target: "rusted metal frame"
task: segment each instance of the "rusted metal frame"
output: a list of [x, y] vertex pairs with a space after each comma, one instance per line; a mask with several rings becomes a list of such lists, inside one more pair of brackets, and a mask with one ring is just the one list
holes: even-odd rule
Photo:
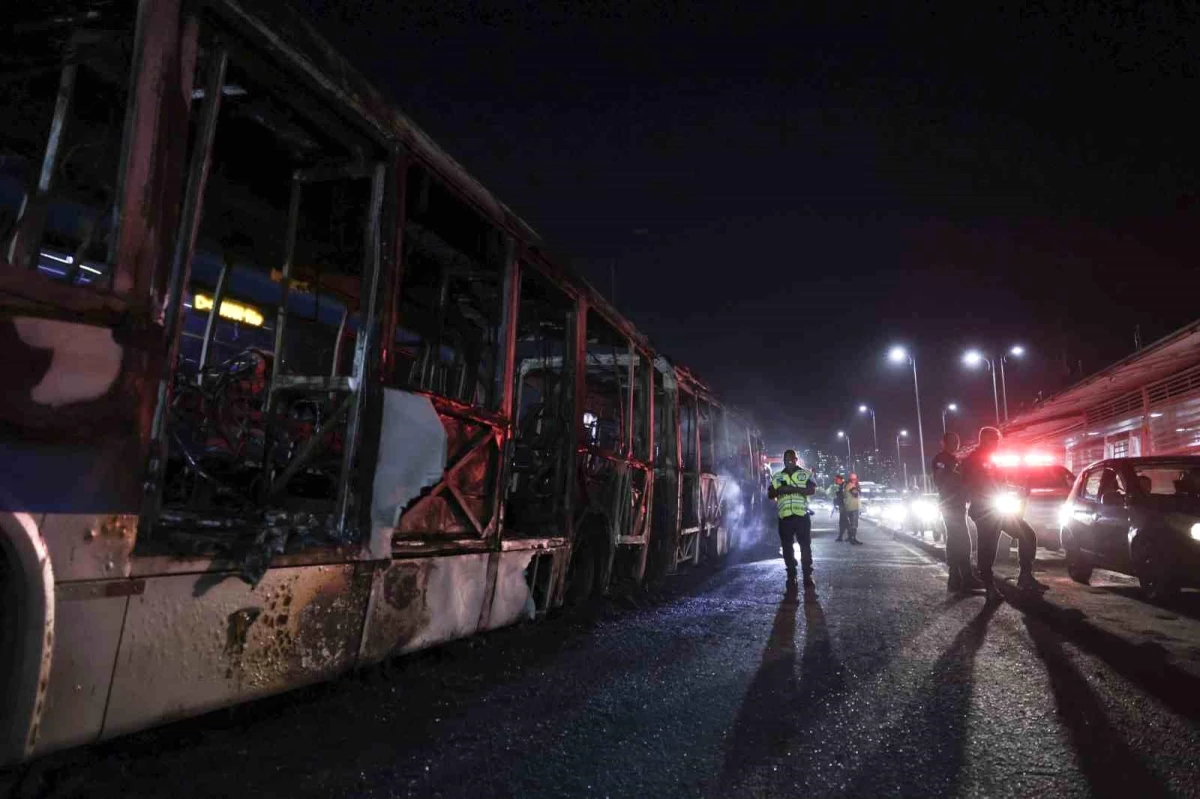
[[475, 406], [428, 391], [412, 391], [412, 393], [428, 397], [436, 410], [439, 414], [474, 423], [487, 425], [493, 427], [504, 427], [508, 421], [497, 412], [484, 410]]
[[[177, 169], [162, 169], [169, 157], [170, 129], [166, 126], [180, 120], [186, 134], [190, 98], [192, 93], [200, 27], [196, 14], [181, 15], [181, 0], [142, 0], [137, 14], [126, 117], [116, 188], [112, 226], [114, 243], [110, 253], [111, 293], [121, 296], [135, 295], [142, 303], [150, 300], [159, 258], [140, 258], [147, 238], [175, 228], [174, 202], [156, 207], [152, 196], [166, 196], [172, 181], [161, 176], [178, 177]], [[148, 187], [164, 194], [152, 195]]]
[[634, 414], [635, 376], [636, 369], [634, 357], [637, 353], [631, 340], [626, 336], [627, 363], [627, 379], [628, 389], [626, 399], [626, 418], [628, 422], [625, 438], [625, 452], [631, 456], [634, 452], [635, 429], [637, 425]]
[[572, 366], [574, 370], [573, 391], [573, 420], [569, 427], [573, 440], [569, 442], [567, 461], [568, 486], [565, 519], [568, 536], [574, 546], [576, 542], [575, 511], [584, 499], [579, 494], [580, 481], [579, 476], [579, 453], [585, 449], [580, 443], [584, 440], [583, 417], [586, 407], [586, 361], [588, 300], [580, 295], [576, 301], [573, 339], [567, 350], [572, 353]]
[[395, 356], [396, 328], [399, 322], [399, 300], [403, 286], [405, 263], [403, 253], [407, 206], [407, 176], [410, 158], [406, 150], [400, 150], [393, 162], [392, 183], [394, 187], [395, 197], [387, 227], [392, 231], [391, 251], [392, 255], [392, 268], [388, 272], [391, 279], [385, 282], [386, 301], [381, 334], [381, 350], [382, 362], [381, 383], [386, 386], [397, 386]]
[[446, 489], [455, 499], [461, 510], [477, 533], [482, 539], [487, 537], [487, 531], [470, 508], [465, 498], [456, 486], [451, 483], [446, 483]]
[[272, 484], [271, 475], [272, 459], [270, 443], [274, 438], [276, 428], [275, 407], [279, 386], [278, 382], [285, 369], [284, 351], [288, 301], [291, 287], [291, 273], [295, 252], [301, 191], [301, 184], [293, 173], [290, 195], [284, 258], [281, 271], [280, 294], [276, 309], [271, 376], [263, 404], [264, 426], [264, 449], [262, 469], [262, 487], [261, 500], [265, 505], [269, 488]]
[[416, 501], [405, 513], [413, 513], [422, 508], [445, 490], [450, 490], [457, 501], [462, 502], [461, 495], [451, 489], [450, 482], [465, 466], [478, 451], [489, 444], [498, 434], [497, 429], [488, 427], [470, 441], [460, 457], [449, 467], [444, 471], [440, 481]]
[[219, 317], [219, 311], [224, 297], [229, 275], [232, 270], [232, 266], [228, 257], [224, 257], [222, 261], [222, 266], [212, 300], [212, 305], [206, 325], [198, 366], [197, 383], [202, 385], [204, 370], [207, 364], [209, 354]]
[[287, 484], [322, 448], [342, 418], [346, 416], [357, 393], [348, 393], [321, 429], [302, 444], [299, 450], [288, 463], [283, 471], [270, 486], [265, 499], [269, 501], [277, 497]]
[[500, 456], [494, 490], [494, 499], [490, 528], [496, 533], [497, 547], [504, 530], [504, 520], [513, 453], [515, 446], [515, 357], [519, 320], [521, 289], [523, 280], [520, 252], [510, 241], [510, 254], [504, 281], [504, 307], [501, 322], [503, 354], [499, 411], [507, 423], [503, 431], [503, 437], [499, 447]]
[[331, 361], [330, 379], [337, 378], [340, 365], [340, 356], [342, 347], [342, 343], [347, 325], [350, 312], [349, 304], [347, 303], [344, 308], [335, 335], [335, 341]]
[[153, 482], [153, 492], [148, 515], [151, 523], [157, 520], [162, 498], [162, 473], [165, 467], [169, 445], [166, 433], [171, 398], [171, 375], [177, 358], [183, 313], [182, 300], [187, 283], [199, 225], [220, 106], [221, 89], [228, 62], [228, 51], [223, 47], [218, 47], [209, 63], [205, 78], [206, 94], [195, 139], [188, 175], [179, 229], [175, 239], [164, 310], [167, 344], [162, 374], [159, 380], [151, 438], [154, 448], [152, 467], [149, 477]]
[[47, 199], [52, 186], [52, 179], [57, 163], [74, 94], [78, 65], [74, 63], [66, 63], [61, 72], [55, 107], [37, 184], [32, 192], [27, 192], [20, 207], [6, 254], [10, 264], [16, 268], [34, 270], [38, 264], [41, 242], [45, 221]]
[[358, 383], [358, 388], [353, 394], [348, 414], [335, 517], [340, 538], [345, 538], [352, 504], [352, 482], [355, 459], [362, 433], [360, 417], [363, 409], [363, 397], [367, 384], [368, 362], [378, 332], [376, 326], [381, 266], [380, 235], [386, 168], [384, 163], [376, 162], [373, 172], [369, 216], [364, 235], [364, 277], [367, 301], [365, 314], [360, 301], [360, 323], [356, 340], [352, 372]]
[[39, 315], [52, 316], [60, 315], [69, 321], [79, 321], [79, 315], [94, 317], [98, 323], [110, 326], [118, 324], [129, 309], [126, 299], [76, 286], [70, 286], [38, 272], [30, 272], [4, 268], [0, 262], [0, 293], [25, 300], [38, 309]]

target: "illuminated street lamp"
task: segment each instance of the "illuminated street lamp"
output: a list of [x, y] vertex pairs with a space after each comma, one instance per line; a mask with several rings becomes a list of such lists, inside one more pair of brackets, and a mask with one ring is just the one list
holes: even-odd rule
[[1001, 388], [1005, 423], [1009, 418], [1004, 365], [1009, 357], [1023, 357], [1025, 354], [1025, 349], [1019, 345], [1014, 345], [1001, 357], [1000, 362]]
[[950, 403], [944, 407], [942, 411], [943, 433], [945, 435], [947, 431], [946, 416], [948, 412], [957, 413], [958, 407], [956, 403]]
[[1023, 357], [1027, 351], [1021, 345], [1013, 345], [999, 359], [999, 395], [997, 391], [997, 383], [996, 360], [985, 355], [977, 350], [971, 350], [964, 354], [963, 361], [966, 366], [974, 368], [982, 364], [987, 366], [992, 375], [996, 422], [998, 426], [1000, 421], [1001, 396], [1003, 397], [1004, 421], [1007, 422], [1009, 417], [1008, 411], [1005, 372], [1004, 365], [1010, 357]]
[[867, 405], [863, 404], [859, 406], [859, 412], [865, 414], [870, 414], [872, 421], [872, 425], [874, 445], [874, 450], [878, 461], [878, 451], [879, 453], [875, 411]]
[[918, 437], [920, 448], [922, 483], [925, 491], [929, 491], [923, 437], [923, 428], [919, 395], [919, 385], [915, 358], [904, 348], [900, 346], [893, 346], [887, 355], [891, 362], [899, 364], [907, 360], [912, 368], [914, 383], [914, 391], [917, 410], [918, 430]]
[[846, 441], [848, 457], [848, 467], [851, 471], [855, 471], [851, 446], [850, 436], [843, 431], [837, 431], [837, 436], [839, 439], [844, 438]]
[[978, 350], [970, 350], [963, 355], [963, 363], [970, 368], [976, 368], [983, 364], [991, 372], [995, 411], [995, 419], [998, 427], [1000, 424], [1000, 410], [999, 397], [997, 387], [997, 374], [993, 360], [986, 356]]
[[[907, 430], [901, 429], [896, 436], [897, 467], [899, 470], [902, 462], [900, 444], [902, 438], [906, 438], [908, 434]], [[906, 477], [905, 479], [905, 485], [906, 483]]]

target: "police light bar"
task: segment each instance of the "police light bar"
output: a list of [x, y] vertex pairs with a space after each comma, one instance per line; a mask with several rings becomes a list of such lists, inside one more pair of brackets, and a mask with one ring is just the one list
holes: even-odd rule
[[1056, 460], [1053, 456], [1043, 453], [1027, 453], [1023, 455], [1011, 452], [998, 452], [991, 455], [991, 460], [994, 465], [1001, 467], [1015, 467], [1023, 464], [1027, 466], [1045, 466], [1054, 464]]
[[[219, 311], [219, 317], [255, 327], [261, 327], [264, 322], [264, 316], [257, 309], [252, 306], [225, 299], [223, 299]], [[206, 295], [197, 293], [194, 297], [194, 308], [198, 311], [211, 311], [213, 304], [212, 298]]]

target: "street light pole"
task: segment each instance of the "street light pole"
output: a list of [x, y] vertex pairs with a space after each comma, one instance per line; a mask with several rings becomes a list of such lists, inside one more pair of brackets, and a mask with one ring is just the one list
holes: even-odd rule
[[847, 446], [848, 459], [847, 463], [850, 471], [856, 471], [851, 448], [850, 436], [843, 431], [838, 431], [836, 435], [840, 438], [845, 438]]
[[[901, 446], [900, 444], [901, 438], [907, 436], [907, 430], [899, 430], [895, 439], [896, 443], [897, 459], [896, 463], [898, 471], [897, 476], [900, 476], [900, 470], [902, 466]], [[906, 465], [903, 465], [905, 477], [904, 478], [905, 486], [907, 482]]]
[[859, 409], [861, 413], [869, 413], [872, 420], [872, 426], [874, 445], [874, 450], [877, 457], [879, 452], [878, 440], [876, 424], [876, 415], [874, 409], [862, 404]]
[[941, 414], [943, 426], [943, 436], [949, 431], [947, 429], [946, 416], [948, 412], [957, 412], [958, 408], [956, 403], [951, 403], [944, 407]]
[[986, 366], [991, 373], [992, 378], [996, 425], [1000, 426], [1000, 408], [999, 395], [997, 389], [997, 385], [996, 370], [994, 360], [977, 350], [969, 350], [963, 357], [963, 361], [967, 366], [972, 367], [982, 364]]
[[1006, 383], [1004, 367], [1009, 355], [1020, 357], [1024, 355], [1025, 351], [1023, 347], [1019, 345], [1014, 345], [1004, 354], [1000, 357], [1000, 381], [1003, 400], [1004, 416], [1005, 423], [1009, 421], [1009, 413], [1007, 400]]
[[914, 380], [914, 392], [916, 404], [918, 427], [918, 433], [921, 461], [922, 483], [923, 488], [926, 492], [929, 490], [923, 438], [923, 426], [919, 394], [919, 384], [915, 357], [909, 353], [902, 347], [896, 346], [889, 353], [889, 360], [898, 363], [907, 359], [912, 368]]

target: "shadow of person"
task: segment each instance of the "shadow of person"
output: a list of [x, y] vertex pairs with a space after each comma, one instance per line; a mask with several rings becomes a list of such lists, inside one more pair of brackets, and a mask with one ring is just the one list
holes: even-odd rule
[[1171, 795], [1167, 788], [1112, 724], [1094, 691], [1063, 649], [1061, 637], [1042, 622], [1027, 616], [1023, 620], [1039, 656], [1045, 664], [1059, 717], [1066, 727], [1080, 767], [1095, 797], [1155, 797]]
[[[792, 773], [794, 768], [783, 769], [779, 774], [752, 774], [759, 767], [783, 763], [799, 765], [804, 761], [806, 743], [801, 731], [816, 720], [818, 704], [838, 692], [841, 681], [841, 668], [833, 653], [830, 633], [816, 592], [808, 589], [803, 595], [804, 631], [805, 639], [800, 664], [796, 662], [795, 636], [799, 594], [794, 585], [790, 585], [780, 604], [762, 662], [746, 693], [734, 725], [719, 781], [722, 790], [712, 795], [729, 795], [729, 788], [755, 780], [772, 781]], [[812, 746], [822, 747], [822, 742], [812, 742]]]
[[794, 727], [794, 715], [798, 693], [796, 670], [795, 634], [799, 593], [796, 582], [789, 582], [776, 614], [760, 665], [748, 688], [733, 726], [732, 739], [726, 754], [720, 780], [722, 786], [735, 783], [754, 766], [784, 755]]
[[933, 664], [924, 686], [903, 717], [903, 722], [891, 726], [878, 750], [887, 753], [892, 768], [881, 770], [868, 764], [863, 767], [847, 795], [863, 796], [899, 793], [906, 796], [954, 795], [959, 777], [966, 760], [967, 728], [972, 697], [975, 659], [986, 638], [988, 626], [1000, 605], [990, 604], [983, 607], [956, 635], [950, 645]]

